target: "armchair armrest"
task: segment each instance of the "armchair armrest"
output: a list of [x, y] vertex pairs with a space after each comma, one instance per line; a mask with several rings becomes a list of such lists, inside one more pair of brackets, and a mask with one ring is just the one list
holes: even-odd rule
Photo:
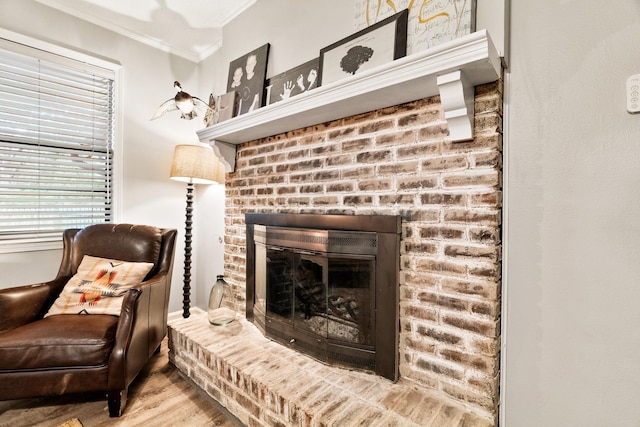
[[0, 334], [38, 319], [44, 315], [44, 312], [54, 300], [58, 292], [68, 280], [68, 277], [59, 277], [54, 280], [44, 283], [0, 289]]
[[[129, 384], [139, 372], [164, 336], [158, 334], [158, 329], [164, 331], [163, 325], [158, 325], [159, 321], [157, 312], [164, 313], [164, 307], [155, 305], [160, 304], [166, 305], [165, 297], [169, 279], [166, 274], [160, 274], [128, 290], [124, 297], [114, 345], [109, 362], [109, 390], [122, 390], [127, 388]], [[158, 301], [159, 294], [163, 299]]]

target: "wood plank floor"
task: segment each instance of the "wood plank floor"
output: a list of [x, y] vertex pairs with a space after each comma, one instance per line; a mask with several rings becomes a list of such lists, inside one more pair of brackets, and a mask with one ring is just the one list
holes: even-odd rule
[[168, 346], [165, 338], [160, 354], [152, 357], [150, 361], [130, 387], [128, 402], [123, 415], [119, 418], [109, 418], [106, 399], [103, 394], [93, 394], [7, 401], [0, 401], [0, 427], [55, 427], [77, 417], [84, 427], [105, 426], [138, 426], [143, 425], [148, 427], [175, 426], [210, 426], [231, 427], [243, 425], [220, 405], [178, 372], [176, 368], [168, 362]]

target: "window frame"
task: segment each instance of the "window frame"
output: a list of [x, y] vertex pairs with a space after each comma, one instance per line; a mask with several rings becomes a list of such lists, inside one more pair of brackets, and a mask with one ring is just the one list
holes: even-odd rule
[[[122, 66], [118, 63], [50, 43], [4, 29], [0, 28], [0, 47], [22, 53], [32, 53], [34, 49], [41, 52], [37, 57], [60, 63], [69, 63], [69, 61], [86, 64], [90, 68], [102, 69], [113, 73], [114, 87], [113, 96], [114, 114], [112, 181], [112, 222], [119, 222], [121, 217], [123, 158], [122, 109], [121, 98]], [[32, 241], [5, 241], [0, 244], [0, 253], [12, 253], [61, 249], [62, 245], [61, 235], [59, 240], [41, 241], [37, 238]]]

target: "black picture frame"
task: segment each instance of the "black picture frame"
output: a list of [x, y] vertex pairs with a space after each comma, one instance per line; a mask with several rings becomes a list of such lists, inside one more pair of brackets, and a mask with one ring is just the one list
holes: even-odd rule
[[227, 92], [237, 91], [238, 95], [238, 102], [237, 115], [241, 115], [259, 108], [264, 105], [264, 91], [267, 65], [270, 43], [266, 44], [236, 59], [230, 63], [228, 77]]
[[320, 50], [319, 63], [319, 80], [321, 86], [370, 69], [402, 57], [406, 56], [408, 10], [405, 9], [393, 15], [330, 45]]
[[318, 87], [319, 59], [318, 57], [277, 75], [273, 76], [267, 80], [265, 92], [266, 106], [274, 103], [303, 93]]

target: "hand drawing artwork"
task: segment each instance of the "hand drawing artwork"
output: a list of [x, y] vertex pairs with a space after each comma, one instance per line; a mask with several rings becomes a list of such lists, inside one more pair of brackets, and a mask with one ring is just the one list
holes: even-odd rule
[[365, 28], [403, 9], [407, 9], [409, 13], [408, 19], [407, 54], [411, 54], [457, 38], [475, 31], [475, 20], [476, 0], [449, 0], [445, 1], [425, 0], [388, 0], [384, 2], [377, 0], [355, 0], [355, 26], [357, 30]]
[[266, 101], [267, 105], [290, 98], [318, 87], [318, 71], [319, 59], [316, 58], [303, 64], [286, 71], [286, 72], [273, 76], [268, 80], [266, 88]]
[[268, 43], [260, 47], [235, 60], [230, 63], [227, 89], [228, 93], [234, 91], [238, 93], [239, 98], [238, 115], [249, 112], [261, 107], [263, 104], [263, 97], [269, 48]]

